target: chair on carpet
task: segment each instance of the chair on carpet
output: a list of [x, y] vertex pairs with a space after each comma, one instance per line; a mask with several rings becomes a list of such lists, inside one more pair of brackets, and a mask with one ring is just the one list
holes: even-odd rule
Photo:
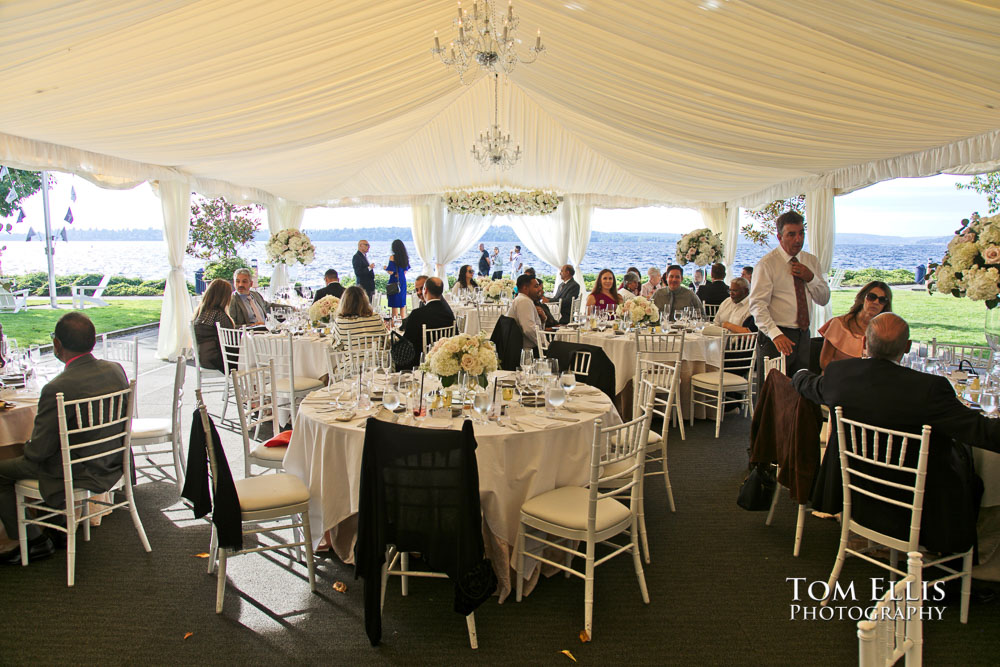
[[222, 400], [223, 406], [220, 420], [225, 421], [226, 413], [230, 402], [234, 402], [234, 395], [231, 385], [231, 375], [239, 366], [240, 353], [243, 343], [245, 329], [231, 329], [222, 327], [220, 323], [216, 323], [217, 333], [222, 354], [224, 379]]
[[[378, 645], [382, 634], [382, 614], [388, 575], [401, 576], [402, 595], [407, 596], [409, 577], [450, 578], [454, 586], [454, 609], [465, 616], [471, 648], [478, 648], [474, 610], [494, 593], [497, 582], [491, 564], [484, 556], [475, 437], [471, 422], [465, 421], [461, 431], [424, 429], [371, 419], [367, 423], [362, 461], [357, 540], [355, 550], [356, 573], [364, 579], [365, 625], [371, 644]], [[421, 559], [432, 571], [410, 570], [410, 555], [418, 551]]]
[[293, 333], [289, 331], [285, 335], [258, 334], [246, 332], [254, 351], [257, 366], [266, 366], [273, 361], [273, 380], [277, 398], [281, 400], [288, 399], [291, 415], [291, 422], [294, 424], [298, 403], [310, 392], [323, 386], [323, 382], [317, 378], [295, 373]]
[[278, 470], [282, 469], [284, 456], [287, 451], [287, 446], [270, 447], [260, 444], [251, 448], [251, 428], [258, 436], [261, 425], [271, 422], [271, 436], [278, 436], [279, 429], [276, 391], [274, 377], [274, 363], [272, 359], [267, 365], [233, 373], [232, 380], [238, 413], [244, 453], [244, 473], [247, 478], [252, 476], [252, 465]]
[[[715, 438], [719, 437], [725, 406], [735, 404], [742, 404], [746, 413], [752, 414], [752, 395], [753, 371], [755, 367], [758, 337], [756, 332], [734, 334], [726, 331], [722, 338], [723, 363], [719, 370], [695, 374], [691, 379], [691, 394], [689, 402], [691, 426], [694, 422], [694, 408], [696, 404], [715, 409], [716, 419]], [[739, 397], [729, 397], [738, 393], [743, 395]]]
[[[897, 568], [898, 553], [920, 552], [920, 536], [931, 427], [924, 424], [920, 435], [877, 427], [843, 417], [843, 410], [839, 406], [835, 408], [844, 498], [841, 523], [841, 537], [837, 556], [828, 584], [831, 590], [838, 579], [847, 555], [857, 556], [902, 577], [907, 574]], [[973, 550], [971, 546], [966, 552], [932, 556], [922, 564], [924, 568], [934, 567], [947, 574], [925, 583], [932, 583], [961, 579], [961, 623], [967, 623], [971, 589], [971, 575]], [[888, 564], [849, 547], [848, 540], [850, 532], [889, 548], [890, 559]], [[947, 563], [962, 559], [961, 569], [956, 569]], [[874, 521], [882, 522], [881, 530], [871, 526]], [[915, 444], [918, 448], [916, 455], [911, 450]], [[885, 532], [890, 527], [896, 535]]]
[[422, 352], [425, 356], [437, 341], [441, 339], [458, 335], [459, 330], [456, 324], [439, 328], [428, 328], [426, 324], [422, 324]]
[[[184, 467], [182, 453], [181, 412], [183, 403], [184, 385], [189, 351], [185, 348], [176, 359], [169, 418], [133, 418], [131, 442], [135, 459], [134, 466], [135, 471], [157, 470], [163, 478], [170, 479], [163, 468], [172, 465], [174, 469], [174, 480], [179, 492], [183, 485]], [[167, 455], [173, 460], [169, 463], [157, 463], [153, 457]]]
[[901, 658], [905, 658], [905, 665], [916, 666], [922, 664], [923, 631], [921, 614], [923, 602], [921, 593], [913, 594], [922, 590], [922, 555], [918, 552], [910, 552], [908, 556], [906, 577], [894, 582], [874, 607], [868, 611], [866, 617], [857, 623], [859, 667], [886, 667], [895, 663]]
[[480, 329], [487, 337], [491, 336], [500, 317], [503, 316], [503, 306], [500, 304], [485, 303], [476, 305], [479, 321]]
[[[670, 406], [675, 402], [674, 396], [677, 390], [677, 384], [675, 378], [677, 371], [676, 367], [665, 363], [641, 359], [638, 374], [641, 383], [645, 382], [651, 385], [652, 396], [649, 400], [650, 418], [651, 423], [646, 442], [647, 446], [644, 477], [663, 475], [670, 512], [675, 512], [675, 504], [669, 475], [667, 457], [667, 443], [669, 431]], [[650, 463], [659, 464], [659, 470], [649, 471]], [[641, 396], [638, 405], [644, 405], [647, 401]], [[660, 425], [658, 430], [652, 429], [655, 424]], [[648, 563], [648, 548], [646, 551]]]
[[[638, 371], [640, 362], [645, 359], [667, 364], [678, 369], [674, 376], [679, 389], [673, 392], [674, 401], [669, 410], [672, 419], [676, 419], [682, 441], [686, 439], [683, 408], [680, 398], [680, 366], [683, 360], [685, 337], [685, 331], [675, 332], [643, 333], [636, 328], [635, 332], [636, 346], [636, 370]], [[638, 381], [636, 377], [634, 391], [634, 402], [638, 397]]]
[[[253, 477], [232, 481], [224, 456], [220, 458], [216, 453], [212, 425], [200, 392], [196, 390], [199, 422], [203, 431], [211, 482], [211, 491], [214, 504], [208, 571], [211, 575], [218, 566], [216, 614], [222, 613], [225, 592], [228, 557], [250, 553], [294, 549], [293, 558], [298, 559], [300, 555], [294, 555], [304, 546], [310, 589], [315, 593], [315, 569], [310, 528], [308, 518], [310, 494], [303, 481], [294, 475], [283, 473]], [[232, 482], [238, 505], [241, 536], [271, 533], [278, 529], [292, 528], [294, 537], [292, 542], [267, 545], [256, 542], [257, 546], [234, 548], [220, 544], [220, 528], [215, 515], [219, 510], [220, 482], [223, 478]], [[299, 540], [299, 529], [303, 533]]]
[[[21, 479], [14, 485], [22, 566], [28, 565], [27, 525], [35, 525], [66, 533], [67, 586], [74, 586], [77, 545], [77, 526], [82, 524], [84, 540], [90, 541], [90, 519], [124, 507], [128, 508], [143, 547], [149, 553], [151, 549], [134, 502], [132, 476], [131, 427], [135, 387], [134, 379], [126, 389], [94, 397], [67, 401], [62, 393], [56, 394], [58, 427], [66, 503], [63, 508], [54, 508], [44, 502], [38, 479]], [[74, 485], [73, 465], [96, 459], [115, 460], [119, 455], [122, 461], [122, 477], [117, 484], [124, 487], [126, 499], [121, 502], [99, 500], [92, 497], [95, 492]], [[64, 523], [50, 520], [59, 516], [64, 517]], [[94, 447], [100, 447], [99, 453], [91, 453]], [[29, 519], [28, 510], [35, 515]]]
[[[584, 630], [593, 638], [594, 577], [597, 566], [622, 553], [631, 552], [643, 602], [648, 604], [649, 597], [643, 572], [640, 552], [638, 511], [640, 506], [645, 446], [645, 432], [648, 427], [649, 414], [645, 412], [641, 416], [618, 426], [602, 427], [599, 419], [595, 421], [591, 460], [590, 480], [587, 486], [560, 487], [531, 498], [522, 505], [518, 534], [512, 561], [517, 563], [517, 602], [521, 601], [524, 581], [527, 575], [525, 559], [530, 558], [585, 579], [584, 608]], [[553, 561], [527, 547], [528, 540], [566, 553], [565, 562]], [[611, 543], [611, 537], [627, 532], [629, 540], [626, 544]], [[612, 548], [609, 553], [598, 559], [595, 552], [598, 543]], [[582, 572], [571, 567], [574, 555], [584, 559], [584, 568]], [[562, 540], [583, 542], [583, 550], [568, 546]], [[628, 492], [629, 500], [627, 505], [614, 497]], [[529, 529], [543, 534], [528, 533]], [[611, 486], [606, 492], [600, 488]], [[551, 538], [561, 538], [558, 543]]]

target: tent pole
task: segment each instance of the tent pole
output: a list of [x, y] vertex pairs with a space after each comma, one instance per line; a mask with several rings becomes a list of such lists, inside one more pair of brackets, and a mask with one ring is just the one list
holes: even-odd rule
[[50, 302], [50, 307], [58, 310], [54, 269], [54, 251], [52, 239], [49, 198], [48, 193], [48, 171], [41, 171], [42, 185], [42, 197], [44, 214], [46, 253]]

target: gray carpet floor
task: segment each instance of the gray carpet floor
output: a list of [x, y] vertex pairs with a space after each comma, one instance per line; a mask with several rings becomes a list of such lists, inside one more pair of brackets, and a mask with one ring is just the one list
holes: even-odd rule
[[[571, 664], [560, 651], [569, 650], [581, 664], [854, 664], [857, 656], [856, 623], [851, 620], [791, 620], [792, 577], [825, 581], [834, 559], [840, 529], [836, 522], [808, 517], [801, 557], [791, 557], [796, 508], [784, 493], [773, 526], [764, 526], [765, 514], [742, 511], [734, 502], [746, 469], [749, 420], [730, 416], [716, 440], [711, 422], [697, 422], [683, 442], [674, 431], [670, 444], [670, 462], [677, 512], [669, 513], [661, 478], [651, 478], [645, 494], [653, 562], [644, 568], [652, 602], [642, 604], [630, 557], [617, 558], [597, 569], [593, 641], [582, 645], [578, 635], [583, 626], [583, 581], [559, 576], [546, 579], [522, 603], [489, 601], [476, 612], [480, 649], [469, 650], [464, 620], [451, 610], [452, 587], [446, 581], [413, 581], [408, 598], [391, 581], [385, 604], [383, 644], [373, 649], [363, 630], [362, 582], [354, 579], [353, 569], [330, 557], [318, 560], [318, 593], [309, 593], [305, 567], [280, 552], [231, 559], [223, 614], [215, 615], [215, 578], [205, 571], [210, 529], [179, 501], [173, 483], [141, 479], [135, 495], [153, 551], [144, 553], [126, 512], [109, 517], [78, 550], [76, 587], [65, 587], [65, 553], [26, 568], [7, 567], [0, 570], [3, 619], [0, 641], [1, 664], [338, 664], [400, 663]], [[968, 626], [959, 624], [957, 606], [946, 607], [943, 618], [923, 624], [927, 664], [997, 664], [1000, 603], [972, 606]], [[168, 367], [144, 363], [141, 414], [151, 416], [165, 409], [171, 372]], [[841, 581], [856, 581], [860, 606], [870, 602], [870, 577], [882, 575], [871, 566], [852, 559], [845, 568]], [[242, 471], [240, 439], [225, 430], [223, 438], [236, 477]], [[348, 585], [345, 594], [332, 589], [338, 580]]]

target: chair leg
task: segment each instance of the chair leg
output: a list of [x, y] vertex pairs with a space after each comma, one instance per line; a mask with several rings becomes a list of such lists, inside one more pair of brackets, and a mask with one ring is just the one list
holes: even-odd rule
[[471, 613], [466, 616], [467, 626], [469, 637], [470, 645], [473, 650], [478, 649], [478, 641], [474, 613]]
[[223, 401], [223, 406], [220, 421], [224, 422], [229, 402], [229, 393], [231, 378], [227, 377], [224, 386], [222, 401]]
[[[769, 511], [765, 521], [765, 526], [771, 526], [773, 518], [778, 501], [781, 488], [781, 485], [776, 483]], [[780, 473], [781, 469], [779, 465], [776, 476]]]
[[807, 506], [801, 503], [798, 507], [798, 513], [797, 517], [795, 539], [793, 551], [793, 556], [798, 558], [800, 551], [804, 528], [804, 522], [807, 510]]
[[383, 565], [381, 569], [381, 581], [380, 616], [382, 611], [384, 608], [385, 596], [387, 587], [389, 566], [393, 559], [395, 552], [394, 546], [387, 546], [386, 553]]
[[[101, 507], [100, 505], [92, 504], [87, 500], [85, 500], [75, 506], [75, 510], [80, 514], [86, 514], [85, 507], [89, 510], [93, 509], [97, 509]], [[83, 526], [83, 538], [85, 542], [90, 542], [90, 535], [91, 523], [89, 519], [82, 522]], [[88, 493], [88, 497], [95, 495]]]
[[29, 549], [27, 541], [26, 520], [26, 509], [24, 505], [24, 495], [20, 492], [16, 490], [16, 500], [18, 537], [20, 548], [22, 566], [27, 566]]
[[[67, 513], [66, 521], [67, 535], [66, 549], [67, 553], [67, 586], [72, 587], [75, 583], [75, 565], [77, 546], [77, 524], [75, 516]], [[23, 554], [27, 554], [26, 550]]]
[[[682, 441], [686, 440], [684, 420], [684, 415], [682, 407], [682, 402], [679, 397], [679, 389], [680, 385], [679, 380], [679, 376], [675, 375], [675, 383], [674, 394], [673, 405], [676, 409], [678, 424]], [[693, 409], [691, 409], [690, 412], [693, 420]], [[668, 408], [667, 415], [672, 414]]]
[[[592, 540], [588, 540], [586, 547], [585, 580], [585, 630], [590, 637], [593, 638], [593, 610], [594, 598], [593, 594], [594, 584], [595, 556], [595, 544]], [[635, 539], [636, 531], [636, 527], [633, 522], [632, 540]], [[641, 569], [641, 565], [638, 561], [636, 552], [634, 553], [636, 565]]]
[[716, 421], [715, 438], [719, 438], [725, 404], [724, 403], [724, 396], [723, 385], [720, 384], [720, 387], [716, 399]]
[[644, 474], [640, 479], [640, 488], [638, 496], [637, 520], [640, 539], [646, 564], [650, 563], [650, 552], [648, 542], [647, 532], [644, 514]]
[[516, 589], [516, 601], [520, 602], [522, 598], [525, 567], [525, 557], [524, 552], [526, 547], [525, 542], [525, 525], [520, 521], [515, 546], [515, 552], [517, 567], [516, 578], [517, 576]]
[[840, 544], [839, 542], [838, 552], [832, 572], [828, 581], [828, 597], [821, 602], [821, 606], [825, 606], [829, 603], [833, 588], [838, 579], [846, 558], [846, 550], [850, 531], [847, 526], [849, 519], [847, 516], [842, 516], [842, 526]]
[[217, 590], [216, 611], [217, 615], [222, 613], [226, 583], [227, 548], [220, 548], [218, 549], [219, 557], [217, 580]]
[[636, 573], [639, 584], [642, 597], [644, 603], [648, 604], [650, 600], [639, 553], [639, 546], [635, 534], [634, 529], [632, 532], [632, 546], [631, 550], [633, 555], [633, 560]]
[[312, 544], [311, 531], [308, 521], [308, 513], [303, 513], [299, 516], [302, 523], [302, 531], [304, 535], [304, 543], [306, 555], [306, 561], [311, 591], [316, 593], [315, 568], [315, 563]]
[[[403, 550], [400, 554], [400, 567], [402, 572], [407, 572], [409, 569], [409, 552]], [[401, 585], [401, 596], [408, 596], [408, 577], [404, 575], [400, 575]]]
[[145, 532], [135, 504], [133, 490], [130, 480], [126, 479], [124, 486], [125, 491], [128, 502], [129, 511], [134, 525], [144, 549], [147, 553], [151, 551], [151, 546]]
[[675, 513], [675, 503], [672, 491], [672, 487], [669, 475], [667, 456], [667, 448], [665, 436], [661, 442], [662, 464], [663, 474], [670, 511]]
[[211, 533], [210, 548], [208, 562], [208, 574], [212, 574], [215, 572], [218, 555], [218, 541], [216, 529], [213, 522], [211, 525]]
[[971, 549], [963, 558], [962, 565], [963, 573], [962, 577], [961, 592], [960, 622], [966, 624], [968, 619], [968, 615], [971, 593], [971, 575], [973, 552]]
[[183, 489], [184, 483], [184, 470], [180, 448], [181, 445], [180, 438], [173, 434], [172, 435], [172, 452], [175, 469], [175, 478], [178, 491], [179, 492]]

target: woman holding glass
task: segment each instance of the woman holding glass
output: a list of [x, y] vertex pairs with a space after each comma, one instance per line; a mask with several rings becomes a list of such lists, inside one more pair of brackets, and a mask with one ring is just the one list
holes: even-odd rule
[[614, 273], [609, 269], [603, 269], [598, 275], [593, 289], [587, 299], [586, 305], [588, 309], [595, 306], [597, 310], [609, 310], [613, 312], [617, 305], [621, 304], [623, 299], [618, 293], [617, 285]]
[[820, 368], [825, 369], [828, 364], [836, 360], [862, 357], [866, 329], [871, 319], [882, 312], [892, 312], [892, 291], [886, 283], [873, 280], [860, 289], [851, 308], [845, 315], [830, 320], [817, 330], [824, 340], [820, 356]]

